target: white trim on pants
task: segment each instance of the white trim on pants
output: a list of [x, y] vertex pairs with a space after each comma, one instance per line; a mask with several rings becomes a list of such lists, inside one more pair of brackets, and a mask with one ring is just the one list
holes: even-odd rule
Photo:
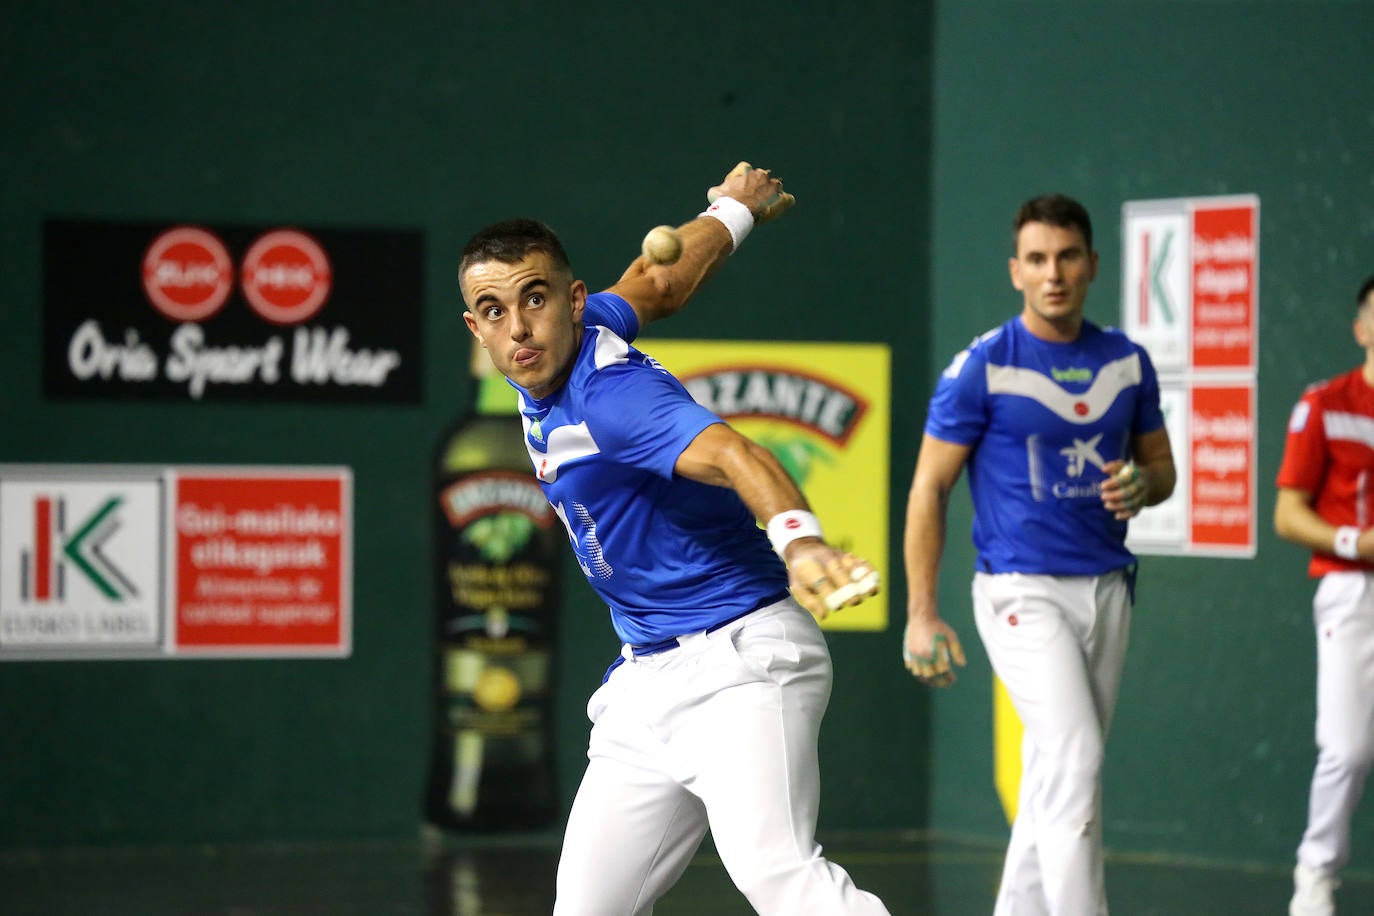
[[819, 801], [818, 732], [831, 690], [831, 664], [825, 637], [812, 617], [790, 598], [754, 612], [714, 632], [678, 637], [679, 647], [653, 655], [627, 658], [589, 700], [588, 713], [593, 722], [586, 770], [570, 814], [558, 870], [555, 916], [643, 916], [680, 876], [709, 828], [730, 878], [759, 913], [792, 916], [851, 913], [878, 916], [888, 913], [878, 898], [857, 888], [844, 870], [823, 857], [814, 836]]
[[974, 618], [993, 668], [1004, 685], [1025, 728], [1018, 813], [1007, 850], [994, 916], [1105, 916], [1107, 909], [1103, 872], [1100, 777], [1106, 737], [1114, 711], [1127, 644], [1131, 612], [1130, 588], [1124, 570], [1097, 576], [1061, 576], [976, 573], [973, 584]]
[[1313, 611], [1317, 652], [1317, 705], [1315, 735], [1319, 752], [1311, 783], [1307, 826], [1296, 857], [1303, 865], [1332, 876], [1347, 864], [1350, 854], [1350, 825], [1374, 758], [1374, 574], [1351, 571], [1324, 575], [1313, 598]]

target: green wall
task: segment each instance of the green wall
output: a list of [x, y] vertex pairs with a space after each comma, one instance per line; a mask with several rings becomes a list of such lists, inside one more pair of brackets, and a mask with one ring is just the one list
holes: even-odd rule
[[[1267, 526], [1286, 410], [1305, 384], [1356, 362], [1346, 329], [1353, 286], [1374, 268], [1374, 84], [1367, 67], [1374, 8], [1360, 3], [906, 3], [647, 6], [588, 9], [556, 3], [118, 4], [101, 8], [69, 0], [7, 9], [0, 44], [5, 129], [0, 132], [0, 462], [344, 464], [354, 468], [356, 542], [354, 656], [336, 661], [198, 661], [0, 664], [0, 845], [412, 836], [416, 827], [427, 746], [430, 578], [428, 456], [435, 437], [470, 397], [452, 262], [467, 233], [493, 219], [524, 212], [552, 223], [592, 287], [611, 284], [650, 225], [690, 218], [708, 187], [740, 158], [775, 167], [801, 202], [783, 222], [762, 229], [685, 315], [655, 329], [655, 336], [890, 341], [894, 349], [893, 546], [932, 378], [957, 349], [1019, 307], [1004, 272], [1011, 210], [1031, 193], [1062, 188], [1095, 213], [1103, 265], [1089, 308], [1095, 320], [1114, 321], [1119, 283], [1119, 209], [1123, 200], [1250, 192], [1261, 196], [1260, 549], [1257, 560], [1149, 559], [1106, 776], [1108, 842], [1114, 849], [1286, 862], [1298, 838], [1312, 758], [1312, 645], [1303, 552], [1275, 540]], [[41, 397], [41, 221], [48, 217], [419, 228], [428, 243], [424, 402], [415, 406], [52, 403]], [[913, 686], [897, 661], [898, 627], [885, 634], [835, 634], [836, 690], [823, 740], [823, 828], [926, 828], [999, 839], [1005, 831], [991, 786], [990, 675], [967, 609], [967, 499], [954, 506], [941, 601], [970, 648], [970, 667], [953, 689], [932, 696]], [[584, 703], [615, 647], [605, 615], [569, 564], [558, 707], [563, 794], [569, 799], [585, 759]], [[1358, 817], [1356, 865], [1371, 863], [1374, 816]]]
[[[1130, 652], [1105, 772], [1106, 838], [1110, 848], [1287, 862], [1304, 825], [1308, 781], [1313, 763], [1314, 646], [1304, 552], [1272, 535], [1273, 490], [1288, 411], [1307, 382], [1342, 372], [1362, 359], [1349, 332], [1355, 290], [1374, 269], [1374, 90], [1367, 64], [1374, 31], [1374, 5], [1355, 3], [1025, 3], [1002, 1], [977, 4], [941, 3], [935, 19], [931, 365], [937, 369], [974, 336], [1019, 310], [1020, 300], [1007, 281], [1010, 217], [1022, 199], [1056, 189], [1079, 197], [1093, 213], [1102, 267], [1089, 302], [1089, 317], [1105, 324], [1119, 321], [1121, 203], [1128, 200], [1254, 192], [1260, 197], [1259, 547], [1256, 559], [1148, 558], [1144, 561]], [[1005, 830], [990, 784], [991, 686], [986, 656], [977, 646], [961, 683], [935, 700], [932, 822], [941, 830], [1001, 836]], [[943, 608], [967, 642], [978, 646], [969, 609], [968, 503], [961, 486], [940, 590]], [[1374, 813], [1368, 801], [1356, 818], [1354, 867], [1374, 865]]]
[[[431, 564], [428, 460], [435, 438], [471, 395], [453, 263], [466, 236], [489, 221], [521, 213], [541, 217], [560, 231], [582, 276], [596, 289], [614, 282], [651, 225], [684, 221], [704, 207], [704, 191], [741, 158], [775, 168], [801, 202], [784, 221], [760, 231], [685, 315], [655, 330], [657, 336], [893, 341], [895, 360], [925, 376], [931, 8], [913, 3], [652, 5], [529, 3], [78, 3], [8, 4], [0, 31], [4, 126], [0, 134], [0, 461], [349, 465], [355, 476], [354, 654], [348, 660], [0, 663], [0, 846], [415, 835], [427, 752]], [[242, 224], [419, 228], [427, 238], [424, 403], [392, 406], [46, 402], [41, 394], [41, 223], [48, 217]], [[828, 827], [924, 825], [927, 721], [889, 634], [836, 635], [837, 684], [823, 749]], [[569, 558], [558, 705], [562, 790], [569, 801], [585, 761], [585, 702], [617, 648], [607, 620]], [[912, 454], [917, 434], [904, 426], [893, 437], [895, 455]], [[902, 390], [895, 409], [913, 416], [925, 392]]]

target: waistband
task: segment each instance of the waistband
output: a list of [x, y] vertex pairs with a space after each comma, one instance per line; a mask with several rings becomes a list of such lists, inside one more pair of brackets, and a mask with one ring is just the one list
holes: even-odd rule
[[[775, 604], [788, 598], [790, 594], [786, 589], [763, 599], [752, 607], [719, 622], [706, 629], [705, 633], [712, 633], [762, 608]], [[628, 646], [629, 653], [635, 657], [645, 657], [676, 649], [679, 645], [679, 637], [675, 636], [648, 644], [637, 646]]]

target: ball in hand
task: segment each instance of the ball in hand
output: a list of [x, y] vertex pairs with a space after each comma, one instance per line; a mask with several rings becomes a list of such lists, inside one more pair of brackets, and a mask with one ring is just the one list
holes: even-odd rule
[[661, 225], [650, 230], [644, 238], [642, 245], [642, 253], [650, 263], [663, 265], [675, 263], [682, 254], [683, 247], [681, 238], [676, 229], [667, 225]]

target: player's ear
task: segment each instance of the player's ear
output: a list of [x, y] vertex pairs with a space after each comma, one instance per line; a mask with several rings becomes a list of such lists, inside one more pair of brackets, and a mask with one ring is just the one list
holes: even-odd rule
[[1353, 322], [1353, 332], [1356, 342], [1363, 348], [1367, 349], [1374, 345], [1374, 335], [1371, 335], [1370, 326], [1370, 318], [1365, 314], [1362, 309]]
[[1009, 259], [1009, 271], [1011, 282], [1014, 288], [1018, 290], [1025, 290], [1020, 275], [1020, 263], [1017, 257], [1014, 256]]
[[[481, 342], [481, 338], [478, 329], [477, 322], [471, 311], [465, 309], [462, 314], [466, 325], [475, 338]], [[484, 341], [481, 346], [485, 347]]]
[[570, 288], [570, 296], [572, 316], [574, 321], [581, 321], [588, 293], [585, 282], [581, 280], [574, 280]]

